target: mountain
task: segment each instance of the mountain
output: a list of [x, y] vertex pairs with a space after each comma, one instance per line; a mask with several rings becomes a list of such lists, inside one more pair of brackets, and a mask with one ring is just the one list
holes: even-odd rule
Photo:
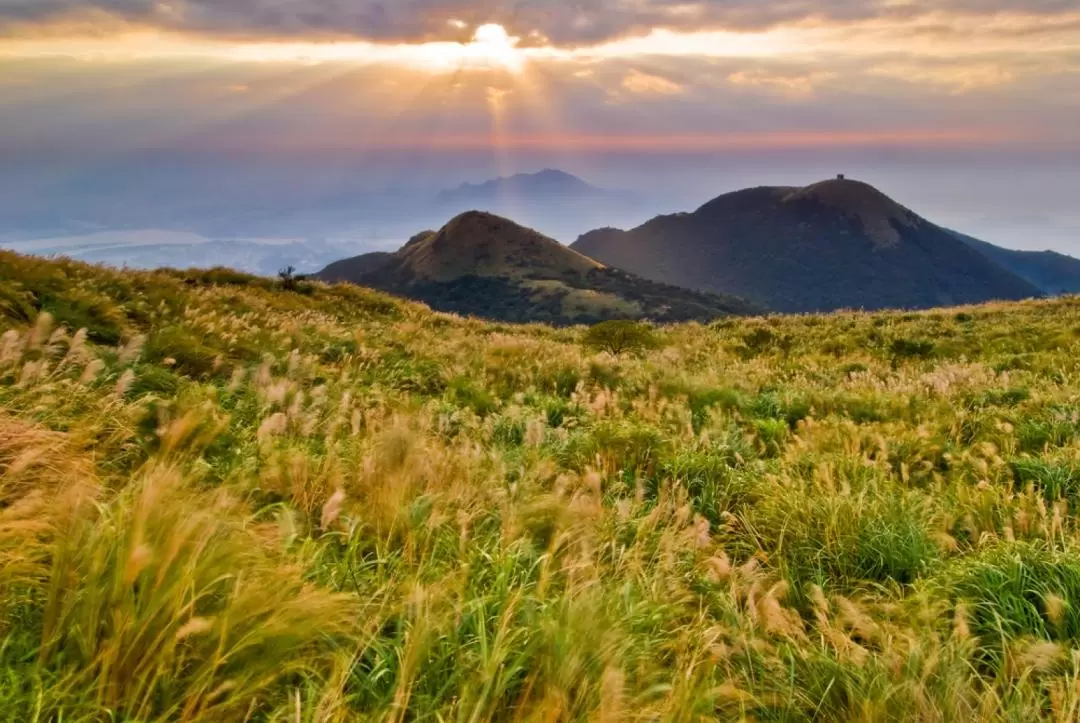
[[377, 271], [388, 263], [395, 254], [387, 252], [372, 252], [332, 263], [317, 274], [321, 279], [334, 283], [361, 277]]
[[437, 196], [439, 201], [445, 203], [487, 204], [502, 202], [509, 198], [526, 198], [540, 200], [584, 195], [607, 196], [610, 192], [593, 186], [571, 174], [556, 169], [547, 169], [531, 174], [519, 174], [508, 177], [502, 177], [477, 184], [464, 183], [456, 188], [444, 191]]
[[591, 228], [614, 219], [637, 222], [648, 217], [641, 214], [641, 201], [632, 194], [598, 187], [562, 170], [546, 169], [539, 172], [502, 177], [477, 184], [464, 184], [437, 194], [433, 208], [445, 219], [473, 209], [513, 218], [552, 237], [569, 241]]
[[438, 231], [419, 234], [389, 258], [369, 254], [333, 264], [316, 276], [330, 282], [349, 281], [425, 302], [438, 310], [515, 322], [588, 323], [611, 319], [648, 319], [660, 321], [708, 320], [728, 315], [756, 313], [759, 309], [741, 299], [679, 288], [651, 281], [603, 265], [539, 233], [495, 214], [473, 211], [459, 215]]
[[572, 248], [597, 260], [663, 283], [740, 296], [780, 312], [811, 312], [850, 308], [920, 308], [1042, 296], [1041, 289], [992, 261], [948, 231], [929, 222], [866, 183], [839, 178], [804, 187], [759, 187], [722, 195], [693, 212], [658, 217], [630, 231], [607, 228], [582, 235]]
[[1003, 248], [958, 232], [951, 232], [956, 236], [988, 258], [1037, 287], [1044, 293], [1051, 296], [1080, 293], [1080, 260], [1070, 256], [1049, 250], [1043, 251], [1022, 251]]

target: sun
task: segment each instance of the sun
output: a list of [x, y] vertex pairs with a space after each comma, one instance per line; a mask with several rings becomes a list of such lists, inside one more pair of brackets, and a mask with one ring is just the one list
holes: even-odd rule
[[516, 73], [522, 71], [524, 64], [524, 55], [518, 47], [519, 39], [511, 36], [503, 26], [498, 24], [486, 24], [478, 27], [469, 43], [458, 45], [455, 54], [457, 63], [462, 67], [468, 67], [509, 70]]

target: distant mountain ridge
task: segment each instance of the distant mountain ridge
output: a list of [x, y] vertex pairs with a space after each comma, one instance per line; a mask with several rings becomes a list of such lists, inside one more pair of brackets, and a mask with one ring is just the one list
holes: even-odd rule
[[477, 184], [465, 183], [438, 193], [433, 204], [441, 218], [451, 217], [472, 210], [478, 210], [514, 219], [525, 226], [541, 230], [544, 234], [569, 242], [588, 229], [616, 218], [639, 217], [641, 201], [632, 193], [595, 186], [570, 173], [548, 168], [535, 173], [524, 173], [493, 179]]
[[564, 171], [553, 169], [545, 169], [536, 173], [528, 174], [517, 174], [507, 177], [501, 177], [476, 184], [464, 183], [457, 187], [443, 191], [437, 197], [440, 202], [452, 203], [457, 202], [474, 202], [478, 200], [495, 200], [509, 196], [532, 200], [542, 199], [546, 196], [561, 196], [567, 194], [585, 194], [607, 196], [610, 192], [594, 186], [575, 176]]
[[1080, 259], [1050, 250], [1040, 251], [1023, 251], [1004, 248], [954, 231], [952, 233], [990, 259], [1039, 288], [1044, 293], [1050, 296], [1080, 293]]
[[660, 282], [743, 297], [780, 312], [812, 312], [851, 308], [920, 308], [1042, 296], [1041, 289], [986, 256], [948, 230], [938, 227], [868, 184], [841, 177], [804, 187], [758, 187], [725, 194], [703, 205], [697, 211], [657, 217], [632, 230], [600, 229], [581, 236], [571, 247], [599, 261]]
[[397, 252], [388, 256], [367, 254], [330, 265], [316, 276], [328, 282], [348, 281], [422, 301], [439, 310], [494, 319], [520, 322], [541, 321], [559, 324], [588, 323], [611, 319], [647, 319], [659, 321], [710, 320], [727, 315], [759, 313], [761, 309], [741, 299], [680, 288], [647, 280], [604, 265], [537, 232], [494, 214], [472, 211], [457, 216], [438, 231], [418, 234]]

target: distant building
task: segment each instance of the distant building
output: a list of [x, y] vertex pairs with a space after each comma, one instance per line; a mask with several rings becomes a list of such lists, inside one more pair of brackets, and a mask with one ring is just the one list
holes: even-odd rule
[[841, 174], [843, 173], [837, 175], [837, 180], [842, 181], [844, 181], [846, 178], [845, 174]]

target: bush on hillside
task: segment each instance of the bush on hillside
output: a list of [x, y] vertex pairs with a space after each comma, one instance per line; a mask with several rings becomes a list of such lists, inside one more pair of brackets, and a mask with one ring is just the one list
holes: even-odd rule
[[584, 335], [583, 342], [588, 348], [617, 356], [624, 354], [638, 355], [659, 346], [659, 338], [650, 326], [642, 323], [624, 320], [614, 320], [599, 323], [591, 327]]
[[85, 328], [91, 341], [101, 344], [113, 346], [119, 344], [126, 334], [126, 319], [123, 311], [107, 297], [96, 292], [85, 289], [73, 288], [43, 301], [42, 308], [52, 314], [56, 322], [74, 332]]
[[19, 282], [11, 282], [0, 285], [0, 317], [5, 317], [15, 322], [28, 323], [36, 317], [37, 312], [34, 306], [32, 295], [23, 289]]

